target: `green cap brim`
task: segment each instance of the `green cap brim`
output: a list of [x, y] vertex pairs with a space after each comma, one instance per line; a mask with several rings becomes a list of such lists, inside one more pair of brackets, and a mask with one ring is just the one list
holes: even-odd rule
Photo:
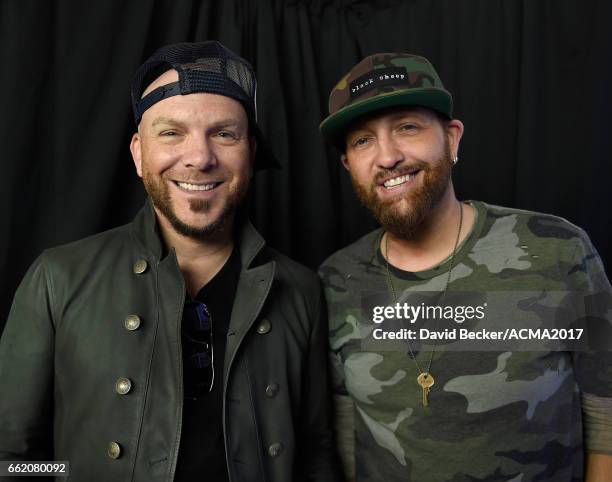
[[354, 120], [366, 114], [386, 108], [397, 106], [419, 106], [432, 109], [452, 119], [452, 97], [445, 89], [427, 87], [426, 88], [417, 88], [400, 91], [394, 91], [386, 94], [382, 93], [375, 96], [347, 106], [339, 110], [325, 119], [320, 123], [320, 131], [325, 139], [337, 145], [341, 142], [340, 137]]

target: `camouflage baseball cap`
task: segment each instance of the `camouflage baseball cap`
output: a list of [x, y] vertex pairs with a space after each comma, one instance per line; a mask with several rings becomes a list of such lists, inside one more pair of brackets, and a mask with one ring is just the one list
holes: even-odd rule
[[338, 145], [343, 145], [342, 137], [351, 122], [363, 115], [384, 108], [403, 105], [411, 105], [427, 107], [452, 119], [452, 96], [444, 87], [437, 73], [431, 63], [423, 57], [405, 53], [378, 53], [365, 58], [349, 71], [334, 87], [329, 98], [329, 115], [320, 125], [320, 130], [324, 138]]

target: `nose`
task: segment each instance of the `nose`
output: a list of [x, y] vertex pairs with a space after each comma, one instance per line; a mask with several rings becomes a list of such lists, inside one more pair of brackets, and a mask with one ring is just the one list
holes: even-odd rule
[[376, 161], [379, 167], [387, 169], [391, 169], [395, 167], [405, 159], [403, 151], [399, 147], [394, 139], [390, 136], [383, 136], [378, 137], [378, 149]]
[[205, 134], [193, 134], [185, 145], [185, 151], [183, 154], [183, 164], [187, 167], [194, 168], [203, 171], [207, 171], [212, 169], [217, 166], [217, 159], [211, 142]]

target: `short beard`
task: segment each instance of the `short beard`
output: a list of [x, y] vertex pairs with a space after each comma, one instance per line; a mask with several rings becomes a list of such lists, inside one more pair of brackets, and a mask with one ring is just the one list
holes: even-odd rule
[[[420, 161], [394, 169], [379, 172], [369, 187], [359, 184], [355, 178], [351, 176], [352, 183], [359, 200], [374, 216], [384, 229], [400, 239], [409, 240], [414, 239], [420, 232], [424, 223], [447, 191], [450, 181], [452, 162], [450, 154], [450, 147], [447, 140], [443, 156], [432, 164]], [[376, 188], [379, 179], [391, 175], [400, 176], [415, 168], [422, 169], [424, 178], [421, 186], [405, 194], [402, 199], [406, 199], [410, 201], [408, 208], [404, 213], [393, 205], [400, 200], [396, 199], [385, 202], [380, 200], [376, 192]]]
[[[165, 217], [176, 232], [186, 237], [202, 241], [207, 239], [223, 230], [227, 229], [229, 222], [246, 196], [248, 185], [239, 186], [235, 192], [231, 193], [217, 218], [203, 226], [195, 226], [187, 224], [178, 218], [173, 208], [167, 184], [161, 179], [157, 179], [147, 170], [143, 168], [143, 182], [146, 190], [152, 200], [153, 204]], [[196, 199], [189, 201], [190, 211], [198, 213], [206, 213], [210, 208], [210, 202], [207, 200]]]

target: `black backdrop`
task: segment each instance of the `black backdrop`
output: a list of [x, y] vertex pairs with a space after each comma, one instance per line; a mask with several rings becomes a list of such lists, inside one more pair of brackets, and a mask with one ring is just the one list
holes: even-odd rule
[[159, 46], [170, 42], [218, 39], [253, 63], [259, 78], [258, 104], [261, 124], [284, 168], [280, 171], [257, 174], [251, 205], [252, 219], [271, 245], [314, 268], [329, 254], [372, 228], [375, 224], [355, 199], [335, 152], [321, 142], [317, 126], [327, 112], [327, 95], [339, 77], [364, 56], [381, 51], [406, 51], [424, 55], [432, 61], [455, 100], [455, 114], [467, 125], [454, 178], [459, 197], [561, 215], [586, 229], [602, 256], [610, 274], [612, 265], [611, 200], [610, 192], [612, 137], [609, 132], [612, 78], [612, 11], [607, 1], [395, 0], [225, 0], [221, 1], [151, 0], [59, 1], [3, 0], [0, 4], [0, 144], [2, 157], [0, 263], [2, 269], [0, 327], [6, 317], [15, 288], [30, 263], [43, 250], [129, 221], [143, 202], [144, 193], [129, 156], [128, 143], [134, 128], [130, 112], [129, 81], [136, 67]]

